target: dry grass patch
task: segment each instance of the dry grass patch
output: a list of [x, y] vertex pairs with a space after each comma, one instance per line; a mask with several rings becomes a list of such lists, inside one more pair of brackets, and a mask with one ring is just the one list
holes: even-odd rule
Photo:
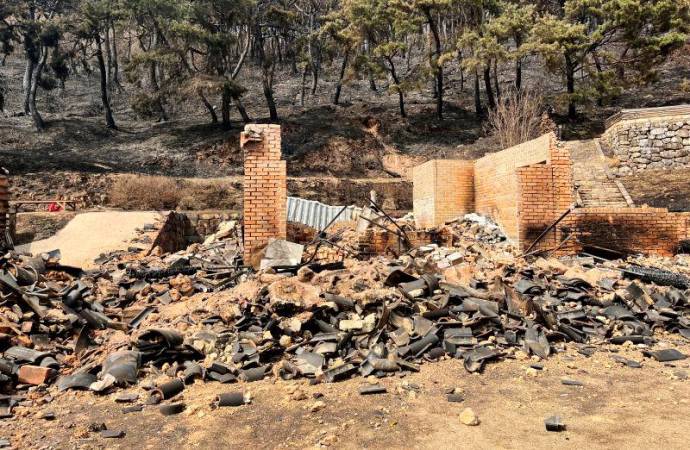
[[238, 209], [241, 205], [241, 184], [220, 180], [196, 180], [178, 179], [160, 176], [134, 175], [121, 175], [114, 179], [110, 189], [109, 202], [111, 206], [128, 210], [194, 210], [217, 209]]
[[156, 210], [175, 209], [179, 203], [180, 195], [177, 182], [171, 178], [159, 176], [127, 175], [123, 175], [118, 177], [113, 181], [110, 192], [110, 202], [112, 206], [129, 210]]

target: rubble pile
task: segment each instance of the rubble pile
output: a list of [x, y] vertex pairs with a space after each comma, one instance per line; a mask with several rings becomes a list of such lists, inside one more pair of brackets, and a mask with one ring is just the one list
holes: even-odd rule
[[[129, 364], [144, 362], [176, 353], [171, 347], [160, 352], [150, 341], [155, 341], [155, 332], [145, 333], [137, 339], [141, 352], [108, 353], [111, 349], [123, 346], [118, 341], [123, 334], [132, 334], [148, 316], [154, 315], [159, 307], [175, 302], [183, 302], [196, 293], [222, 290], [235, 285], [249, 270], [239, 265], [241, 250], [237, 236], [236, 224], [225, 224], [216, 234], [208, 237], [205, 245], [195, 244], [183, 251], [162, 257], [143, 253], [140, 246], [100, 256], [100, 269], [89, 271], [59, 265], [60, 251], [35, 256], [21, 255], [11, 251], [0, 259], [0, 391], [11, 391], [48, 384], [56, 380], [58, 389], [83, 388], [102, 393], [116, 383], [135, 382], [138, 371], [130, 368]], [[0, 395], [7, 416], [19, 397]], [[183, 361], [200, 356], [197, 352], [180, 350], [178, 356]], [[135, 244], [151, 241], [144, 231]], [[178, 343], [178, 335], [174, 337], [170, 342]], [[162, 332], [168, 338], [174, 334]], [[128, 369], [122, 372], [123, 362]]]
[[453, 225], [461, 226], [460, 236], [470, 236], [475, 240], [489, 244], [495, 244], [507, 241], [507, 238], [499, 226], [486, 217], [474, 213], [470, 213], [465, 215], [460, 219], [449, 223]]
[[[216, 235], [175, 254], [121, 252], [102, 256], [99, 270], [87, 272], [59, 265], [59, 253], [31, 257], [9, 253], [0, 262], [0, 372], [2, 413], [7, 417], [27, 387], [56, 385], [48, 390], [88, 389], [101, 394], [148, 379], [149, 404], [164, 403], [163, 414], [184, 410], [174, 398], [197, 379], [220, 382], [255, 381], [270, 376], [286, 379], [305, 377], [317, 382], [332, 382], [355, 376], [384, 377], [418, 371], [421, 364], [447, 358], [461, 359], [467, 372], [480, 372], [487, 363], [523, 354], [543, 359], [572, 343], [585, 355], [613, 345], [636, 345], [649, 357], [668, 362], [686, 357], [675, 349], [657, 344], [660, 334], [673, 333], [674, 339], [690, 339], [689, 269], [682, 256], [648, 267], [651, 260], [603, 261], [591, 256], [568, 258], [520, 258], [498, 228], [477, 215], [447, 224], [454, 246], [424, 245], [393, 259], [380, 256], [361, 261], [352, 254], [336, 265], [310, 261], [268, 264], [256, 273], [242, 265], [239, 232], [236, 225], [224, 224]], [[622, 359], [618, 362], [634, 367], [640, 362]], [[160, 383], [160, 374], [168, 375], [168, 381]]]

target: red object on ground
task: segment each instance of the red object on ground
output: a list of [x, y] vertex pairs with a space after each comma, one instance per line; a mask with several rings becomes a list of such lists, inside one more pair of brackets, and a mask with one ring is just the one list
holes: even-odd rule
[[63, 208], [54, 202], [53, 202], [48, 205], [48, 212], [58, 212], [62, 211]]

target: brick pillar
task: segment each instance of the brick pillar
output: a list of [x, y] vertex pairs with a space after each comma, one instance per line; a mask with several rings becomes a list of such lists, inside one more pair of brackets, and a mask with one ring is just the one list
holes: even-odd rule
[[[518, 179], [518, 245], [521, 250], [525, 250], [556, 220], [574, 203], [574, 190], [572, 174], [572, 164], [569, 151], [559, 143], [553, 134], [549, 142], [549, 158], [547, 163], [520, 167], [516, 171]], [[560, 246], [556, 254], [566, 254], [576, 250], [576, 240], [561, 244], [572, 230], [575, 218], [573, 213], [564, 219], [535, 245], [534, 250], [539, 249], [543, 250], [550, 249]]]
[[286, 239], [286, 208], [287, 198], [286, 175], [286, 162], [281, 159], [281, 132], [280, 125], [248, 124], [240, 136], [240, 145], [244, 152], [244, 193], [243, 197], [244, 215], [244, 257], [246, 262], [253, 252], [266, 244], [270, 238]]
[[6, 241], [6, 236], [10, 230], [9, 215], [10, 210], [9, 203], [10, 198], [9, 187], [9, 178], [4, 168], [0, 168], [0, 249], [6, 249], [8, 245]]

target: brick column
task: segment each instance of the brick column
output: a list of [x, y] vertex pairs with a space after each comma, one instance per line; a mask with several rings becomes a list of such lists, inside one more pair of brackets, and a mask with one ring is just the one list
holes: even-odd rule
[[10, 210], [9, 205], [10, 196], [9, 189], [9, 178], [4, 168], [0, 168], [0, 249], [5, 249], [7, 245], [6, 239], [7, 231], [10, 231], [9, 214]]
[[[518, 244], [521, 250], [525, 250], [536, 239], [574, 203], [574, 191], [572, 175], [572, 164], [569, 152], [566, 148], [559, 144], [554, 135], [550, 135], [549, 142], [549, 158], [547, 164], [539, 164], [521, 167], [516, 170], [518, 181]], [[541, 240], [533, 249], [550, 249], [559, 246], [571, 231], [575, 220], [572, 213], [563, 220], [545, 236]], [[556, 254], [566, 254], [575, 250], [576, 241], [570, 241], [560, 247]]]
[[286, 175], [286, 162], [281, 159], [281, 132], [280, 125], [248, 124], [240, 136], [240, 146], [244, 152], [244, 193], [243, 197], [244, 217], [244, 259], [248, 262], [250, 254], [266, 245], [269, 238], [286, 239], [286, 208], [287, 198]]

